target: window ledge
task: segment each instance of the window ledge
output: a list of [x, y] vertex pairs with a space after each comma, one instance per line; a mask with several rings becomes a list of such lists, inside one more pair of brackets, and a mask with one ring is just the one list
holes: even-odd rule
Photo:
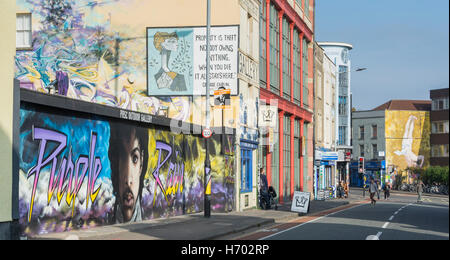
[[16, 51], [33, 51], [34, 50], [33, 47], [16, 47]]

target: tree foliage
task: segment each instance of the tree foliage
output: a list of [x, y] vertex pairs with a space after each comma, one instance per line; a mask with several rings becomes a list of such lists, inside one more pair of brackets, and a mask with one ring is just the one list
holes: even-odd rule
[[430, 167], [424, 169], [422, 168], [410, 168], [406, 169], [417, 175], [418, 178], [422, 180], [425, 184], [429, 185], [438, 184], [445, 185], [449, 186], [449, 167], [434, 166], [430, 166]]

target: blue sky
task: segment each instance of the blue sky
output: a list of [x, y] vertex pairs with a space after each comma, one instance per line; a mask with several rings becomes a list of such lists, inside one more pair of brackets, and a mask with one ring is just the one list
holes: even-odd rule
[[315, 41], [323, 41], [344, 42], [352, 44], [354, 48], [350, 53], [352, 62], [353, 71], [359, 67], [367, 67], [366, 71], [352, 73], [352, 80], [353, 106], [359, 110], [369, 110], [392, 99], [429, 99], [429, 89], [449, 88], [449, 0], [444, 0], [316, 0], [316, 14]]

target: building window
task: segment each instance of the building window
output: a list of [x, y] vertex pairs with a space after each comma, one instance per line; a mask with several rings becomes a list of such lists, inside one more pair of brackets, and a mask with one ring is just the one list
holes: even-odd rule
[[20, 14], [16, 14], [16, 48], [21, 49], [28, 49], [32, 48], [32, 30], [31, 17], [31, 13], [24, 13]]
[[309, 95], [308, 86], [309, 63], [309, 56], [308, 58], [309, 52], [308, 43], [305, 38], [304, 40], [303, 38], [303, 103], [307, 108], [308, 106], [308, 99]]
[[432, 110], [435, 111], [444, 110], [448, 110], [449, 108], [449, 98], [447, 97], [445, 98], [439, 98], [432, 100]]
[[259, 21], [260, 27], [260, 62], [260, 80], [262, 83], [262, 87], [266, 86], [267, 70], [266, 64], [267, 62], [267, 49], [266, 42], [267, 38], [266, 31], [266, 16], [267, 12], [266, 8], [266, 4], [265, 0], [263, 0], [260, 6], [260, 23]]
[[364, 157], [365, 156], [364, 151], [364, 145], [360, 145], [359, 147], [360, 151], [360, 157]]
[[345, 126], [339, 126], [338, 135], [339, 133], [338, 145], [346, 145], [347, 141], [347, 127]]
[[346, 116], [347, 114], [347, 107], [348, 109], [347, 102], [347, 97], [345, 96], [340, 96], [339, 99], [339, 115], [342, 116]]
[[341, 88], [339, 91], [340, 95], [344, 95], [347, 96], [348, 94], [348, 77], [349, 79], [348, 67], [346, 66], [339, 66], [339, 77], [338, 75], [339, 81], [339, 88]]
[[364, 133], [365, 129], [364, 126], [360, 126], [359, 129], [359, 138], [360, 140], [364, 140]]
[[252, 57], [254, 57], [253, 46], [253, 38], [254, 40], [253, 33], [253, 18], [249, 13], [248, 16], [248, 31], [247, 35], [248, 49], [248, 54]]
[[241, 148], [241, 192], [251, 192], [252, 190], [252, 150], [249, 149], [245, 149]]
[[432, 133], [435, 134], [440, 134], [449, 133], [449, 121], [436, 121], [432, 123]]
[[280, 78], [280, 66], [279, 61], [280, 41], [279, 43], [280, 26], [278, 16], [278, 11], [272, 3], [270, 6], [270, 65], [270, 77], [271, 91], [279, 95], [280, 85], [279, 86]]
[[283, 139], [284, 137], [283, 148], [283, 158], [284, 185], [285, 183], [284, 190], [284, 194], [285, 198], [289, 198], [290, 194], [290, 168], [295, 166], [291, 164], [291, 155], [294, 151], [292, 150], [291, 143], [291, 135], [295, 134], [291, 132], [291, 121], [290, 116], [285, 115], [283, 123], [284, 123], [284, 128], [283, 135], [284, 133]]
[[294, 103], [299, 106], [301, 105], [301, 90], [300, 92], [301, 80], [300, 82], [301, 77], [300, 54], [300, 38], [299, 33], [297, 29], [294, 29], [293, 48], [294, 54], [293, 52], [294, 62], [293, 60], [294, 68], [294, 94], [293, 92], [294, 98]]
[[431, 150], [431, 157], [449, 157], [449, 144], [445, 144], [441, 145], [432, 145]]
[[290, 100], [291, 96], [291, 84], [290, 80], [291, 76], [290, 66], [291, 62], [291, 48], [290, 25], [286, 17], [283, 17], [282, 38], [283, 36], [283, 54], [282, 58], [283, 64], [283, 93], [282, 93], [284, 98]]
[[308, 18], [309, 18], [309, 14], [310, 16], [309, 11], [309, 0], [305, 0], [305, 13]]
[[377, 137], [377, 125], [372, 125], [372, 139], [377, 139], [378, 135]]
[[377, 159], [378, 155], [378, 153], [377, 144], [372, 144], [372, 157], [373, 159]]

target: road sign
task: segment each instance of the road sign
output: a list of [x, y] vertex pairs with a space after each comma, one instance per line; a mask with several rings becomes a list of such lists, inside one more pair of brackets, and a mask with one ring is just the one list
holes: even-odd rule
[[291, 211], [301, 213], [308, 213], [309, 207], [310, 197], [310, 193], [306, 192], [295, 191], [294, 194], [291, 206]]
[[203, 128], [202, 135], [204, 138], [210, 138], [212, 136], [213, 132], [211, 129], [207, 128], [205, 128], [204, 130]]
[[229, 89], [220, 89], [214, 91], [214, 102], [215, 108], [220, 109], [225, 109], [230, 107], [231, 94], [231, 90]]

